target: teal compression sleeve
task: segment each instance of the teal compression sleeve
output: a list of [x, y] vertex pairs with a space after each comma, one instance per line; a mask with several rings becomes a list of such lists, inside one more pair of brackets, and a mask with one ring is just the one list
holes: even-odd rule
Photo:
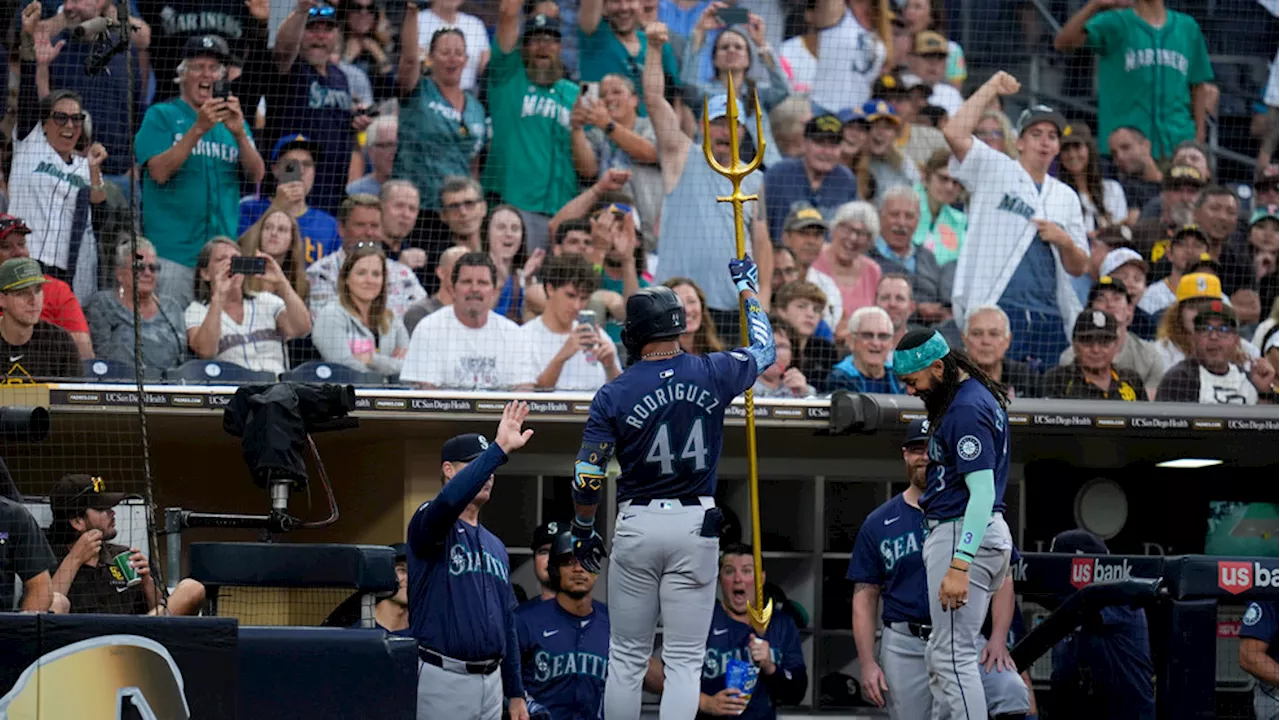
[[965, 474], [965, 482], [970, 495], [965, 511], [960, 542], [953, 557], [968, 562], [972, 562], [982, 541], [991, 518], [994, 502], [994, 473], [990, 470], [981, 470]]

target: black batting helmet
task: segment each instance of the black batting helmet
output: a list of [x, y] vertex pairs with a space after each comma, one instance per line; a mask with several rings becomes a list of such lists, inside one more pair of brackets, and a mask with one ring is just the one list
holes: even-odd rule
[[642, 289], [628, 299], [626, 305], [626, 321], [622, 333], [622, 340], [629, 354], [637, 358], [644, 345], [652, 341], [677, 337], [684, 333], [686, 326], [686, 314], [679, 296], [670, 288], [663, 286], [655, 286]]
[[559, 568], [573, 558], [575, 540], [571, 532], [567, 530], [559, 533], [553, 538], [547, 565], [549, 587], [556, 592], [560, 592], [560, 575]]

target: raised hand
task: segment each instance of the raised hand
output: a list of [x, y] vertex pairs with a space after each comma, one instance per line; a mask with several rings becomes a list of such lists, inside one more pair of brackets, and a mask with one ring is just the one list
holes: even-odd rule
[[35, 56], [35, 60], [38, 65], [47, 66], [53, 62], [60, 54], [66, 43], [65, 39], [61, 40], [55, 45], [51, 45], [49, 31], [41, 26], [37, 26], [33, 34]]
[[1019, 92], [1021, 88], [1021, 84], [1014, 76], [1007, 72], [1003, 71], [999, 71], [986, 82], [994, 87], [997, 93], [1002, 96], [1014, 95]]
[[650, 47], [660, 50], [669, 40], [669, 31], [666, 25], [660, 22], [648, 23], [644, 29], [647, 41]]
[[734, 259], [729, 262], [729, 270], [733, 281], [739, 292], [749, 291], [756, 294], [759, 284], [759, 273], [758, 268], [751, 257], [747, 256], [742, 259]]
[[534, 434], [532, 429], [522, 430], [522, 425], [529, 413], [528, 404], [522, 401], [511, 401], [506, 406], [494, 440], [504, 452], [509, 454], [523, 447]]

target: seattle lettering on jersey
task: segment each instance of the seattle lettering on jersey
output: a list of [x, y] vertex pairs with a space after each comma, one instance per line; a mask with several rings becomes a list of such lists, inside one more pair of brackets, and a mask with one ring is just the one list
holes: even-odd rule
[[1031, 219], [1035, 212], [1034, 208], [1016, 196], [1006, 193], [1001, 200], [997, 207], [998, 210], [1011, 212], [1020, 216], [1027, 220]]
[[505, 563], [499, 558], [486, 551], [478, 550], [471, 552], [462, 544], [455, 544], [450, 548], [449, 569], [450, 575], [457, 576], [473, 573], [483, 572], [507, 582], [509, 577], [509, 572]]
[[230, 39], [240, 39], [244, 33], [239, 19], [220, 12], [207, 11], [188, 13], [178, 13], [171, 7], [165, 7], [160, 14], [163, 35], [170, 36], [181, 34], [215, 34]]
[[[718, 650], [714, 648], [707, 648], [704, 661], [702, 677], [709, 680], [718, 678], [726, 674], [727, 664], [730, 660], [737, 660], [749, 663], [753, 662], [748, 647], [743, 646], [724, 650]], [[780, 651], [771, 645], [770, 650], [771, 659], [776, 664], [780, 664], [782, 659]]]
[[522, 99], [521, 118], [534, 117], [541, 117], [554, 119], [560, 125], [566, 129], [570, 127], [570, 108], [563, 106], [551, 97], [535, 94], [526, 94]]
[[534, 656], [534, 681], [545, 682], [570, 675], [583, 675], [603, 681], [607, 679], [607, 658], [596, 654], [587, 652], [551, 653], [541, 649]]
[[460, 123], [462, 120], [462, 114], [457, 109], [446, 103], [444, 103], [434, 100], [427, 102], [427, 108], [449, 120]]
[[[318, 80], [313, 80], [310, 84], [308, 92], [308, 109], [335, 109], [350, 110], [352, 106], [351, 95], [347, 89], [331, 88], [322, 86]], [[330, 67], [334, 70], [340, 72], [334, 65]]]
[[89, 188], [88, 183], [83, 177], [65, 172], [52, 163], [45, 161], [41, 161], [35, 168], [34, 173], [49, 175], [80, 189]]
[[904, 557], [921, 552], [918, 536], [916, 532], [912, 531], [896, 537], [883, 539], [878, 547], [884, 563], [885, 572], [892, 572], [897, 563]]
[[1183, 54], [1174, 50], [1162, 48], [1141, 48], [1125, 50], [1125, 71], [1128, 72], [1157, 65], [1172, 68], [1184, 75], [1188, 74], [1189, 61]]
[[[201, 139], [190, 154], [194, 155], [208, 157], [231, 163], [238, 163], [240, 152], [238, 147]], [[183, 133], [174, 133], [174, 144], [178, 143], [183, 137]]]
[[691, 383], [670, 382], [666, 386], [658, 388], [642, 397], [632, 408], [632, 412], [625, 419], [626, 424], [637, 429], [642, 429], [646, 420], [659, 409], [677, 402], [687, 402], [700, 408], [706, 413], [710, 413], [720, 406], [720, 400], [711, 392]]

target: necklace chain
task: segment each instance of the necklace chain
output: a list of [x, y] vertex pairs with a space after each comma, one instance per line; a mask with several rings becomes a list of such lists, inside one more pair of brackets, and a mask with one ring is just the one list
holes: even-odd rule
[[674, 356], [682, 353], [683, 349], [678, 348], [668, 351], [659, 351], [643, 354], [641, 359], [649, 359]]

